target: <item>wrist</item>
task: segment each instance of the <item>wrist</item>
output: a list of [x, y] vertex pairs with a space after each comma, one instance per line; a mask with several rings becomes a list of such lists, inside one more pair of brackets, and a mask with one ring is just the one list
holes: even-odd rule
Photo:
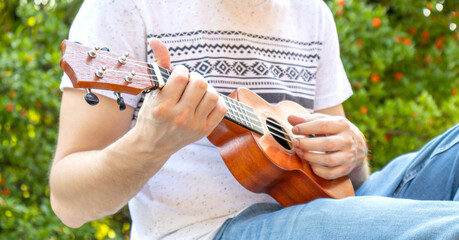
[[362, 164], [366, 162], [364, 161], [367, 161], [368, 155], [368, 146], [367, 141], [365, 135], [361, 132], [359, 131], [361, 135], [363, 141], [364, 147], [364, 158], [362, 162]]
[[138, 168], [144, 171], [153, 168], [155, 172], [158, 168], [158, 164], [161, 166], [168, 159], [169, 155], [163, 153], [156, 147], [156, 143], [151, 141], [151, 139], [146, 139], [144, 136], [146, 135], [144, 131], [135, 127], [130, 130], [122, 137], [117, 141], [111, 145], [109, 147], [107, 150], [116, 156], [115, 159], [118, 159], [133, 168]]
[[361, 170], [363, 166], [364, 166], [366, 161], [367, 161], [368, 157], [368, 146], [365, 135], [360, 131], [357, 129], [358, 132], [361, 138], [363, 145], [363, 157], [358, 166], [351, 171], [354, 172]]

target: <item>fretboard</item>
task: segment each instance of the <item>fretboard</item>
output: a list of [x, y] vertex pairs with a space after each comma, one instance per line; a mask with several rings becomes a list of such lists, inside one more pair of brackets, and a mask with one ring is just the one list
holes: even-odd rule
[[238, 124], [248, 129], [261, 135], [263, 135], [263, 131], [262, 124], [255, 112], [253, 108], [236, 100], [224, 95], [219, 92], [219, 95], [225, 102], [227, 108], [227, 112], [225, 118]]

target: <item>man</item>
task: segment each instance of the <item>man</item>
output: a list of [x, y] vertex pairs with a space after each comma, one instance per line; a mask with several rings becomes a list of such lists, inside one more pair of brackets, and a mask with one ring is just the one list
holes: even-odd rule
[[[409, 238], [426, 233], [424, 227], [431, 220], [443, 223], [427, 233], [442, 233], [445, 237], [457, 236], [458, 229], [452, 223], [459, 217], [456, 203], [430, 203], [427, 209], [424, 202], [374, 197], [359, 197], [340, 200], [320, 199], [307, 204], [281, 209], [269, 195], [252, 193], [240, 186], [225, 167], [217, 150], [205, 138], [223, 118], [226, 109], [211, 86], [221, 93], [227, 94], [240, 86], [248, 87], [271, 103], [289, 99], [316, 113], [310, 116], [288, 116], [295, 134], [304, 136], [317, 135], [294, 139], [293, 144], [298, 156], [309, 163], [316, 175], [329, 180], [350, 175], [356, 190], [368, 176], [365, 140], [359, 130], [345, 118], [341, 103], [353, 94], [339, 58], [338, 40], [332, 16], [324, 3], [320, 1], [239, 0], [205, 1], [133, 1], [85, 1], [72, 27], [69, 39], [87, 45], [107, 46], [114, 52], [128, 51], [138, 59], [158, 62], [162, 67], [171, 68], [171, 58], [174, 68], [166, 85], [161, 91], [141, 96], [123, 95], [129, 108], [120, 112], [112, 93], [98, 92], [102, 101], [95, 107], [88, 106], [83, 99], [85, 92], [72, 88], [65, 76], [61, 85], [64, 90], [61, 109], [59, 139], [50, 175], [52, 209], [67, 226], [78, 227], [87, 222], [116, 212], [128, 202], [133, 222], [132, 239], [219, 239], [260, 239], [336, 237], [348, 238], [405, 234]], [[359, 188], [357, 194], [385, 196], [405, 188], [398, 184], [415, 161], [413, 157], [404, 159], [404, 169], [394, 172], [393, 184], [381, 185], [377, 175]], [[402, 210], [406, 213], [395, 222], [382, 222]], [[425, 209], [418, 219], [412, 219], [420, 208]], [[457, 183], [453, 182], [450, 189], [457, 190]], [[447, 147], [449, 154], [456, 145]], [[375, 226], [383, 228], [374, 231]]]

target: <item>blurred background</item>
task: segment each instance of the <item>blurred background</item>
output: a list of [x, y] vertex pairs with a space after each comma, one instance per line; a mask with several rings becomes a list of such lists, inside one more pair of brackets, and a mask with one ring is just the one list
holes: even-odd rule
[[[365, 134], [369, 143], [371, 170], [376, 171], [396, 156], [417, 149], [430, 139], [459, 122], [459, 43], [458, 39], [459, 11], [459, 0], [416, 1], [394, 0], [373, 1], [369, 0], [325, 0], [334, 14], [340, 40], [341, 56], [355, 95], [345, 103], [346, 114]], [[71, 229], [63, 225], [52, 212], [49, 201], [48, 172], [57, 138], [59, 109], [61, 93], [58, 88], [62, 72], [59, 66], [61, 41], [67, 37], [69, 27], [81, 4], [82, 0], [0, 0], [0, 188], [0, 239], [129, 239], [130, 219], [126, 208], [116, 215], [89, 223], [78, 229]]]

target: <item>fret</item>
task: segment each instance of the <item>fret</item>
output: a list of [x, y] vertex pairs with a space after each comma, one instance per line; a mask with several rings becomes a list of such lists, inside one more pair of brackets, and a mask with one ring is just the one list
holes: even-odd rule
[[170, 76], [170, 74], [171, 74], [169, 70], [165, 69], [166, 68], [159, 67], [159, 68], [161, 72], [162, 77], [167, 80]]
[[247, 105], [244, 105], [239, 102], [238, 101], [238, 105], [241, 109], [243, 113], [243, 116], [245, 120], [246, 121], [248, 126], [252, 129], [253, 129], [253, 123], [250, 119], [247, 112]]
[[250, 130], [263, 135], [263, 127], [257, 115], [255, 114], [254, 109], [249, 106], [238, 101], [228, 97], [222, 94], [219, 94], [225, 101], [227, 108], [227, 113], [224, 117]]
[[241, 122], [245, 125], [251, 128], [252, 130], [252, 127], [250, 123], [249, 119], [247, 119], [247, 116], [243, 113], [245, 113], [245, 109], [241, 106], [240, 102], [235, 102], [236, 108], [237, 108], [239, 113], [240, 113]]
[[229, 118], [230, 117], [232, 118], [230, 119], [236, 122], [236, 123], [240, 123], [238, 114], [237, 113], [237, 108], [236, 110], [233, 102], [235, 100], [228, 98], [226, 99], [227, 105], [227, 107], [230, 112]]
[[227, 114], [229, 118], [234, 119], [235, 119], [235, 115], [233, 110], [230, 106], [227, 110]]
[[236, 101], [232, 100], [233, 105], [234, 104], [233, 106], [235, 107], [235, 111], [238, 119], [238, 123], [239, 122], [244, 125], [245, 125], [243, 121], [244, 120], [242, 114], [241, 116], [241, 112]]

